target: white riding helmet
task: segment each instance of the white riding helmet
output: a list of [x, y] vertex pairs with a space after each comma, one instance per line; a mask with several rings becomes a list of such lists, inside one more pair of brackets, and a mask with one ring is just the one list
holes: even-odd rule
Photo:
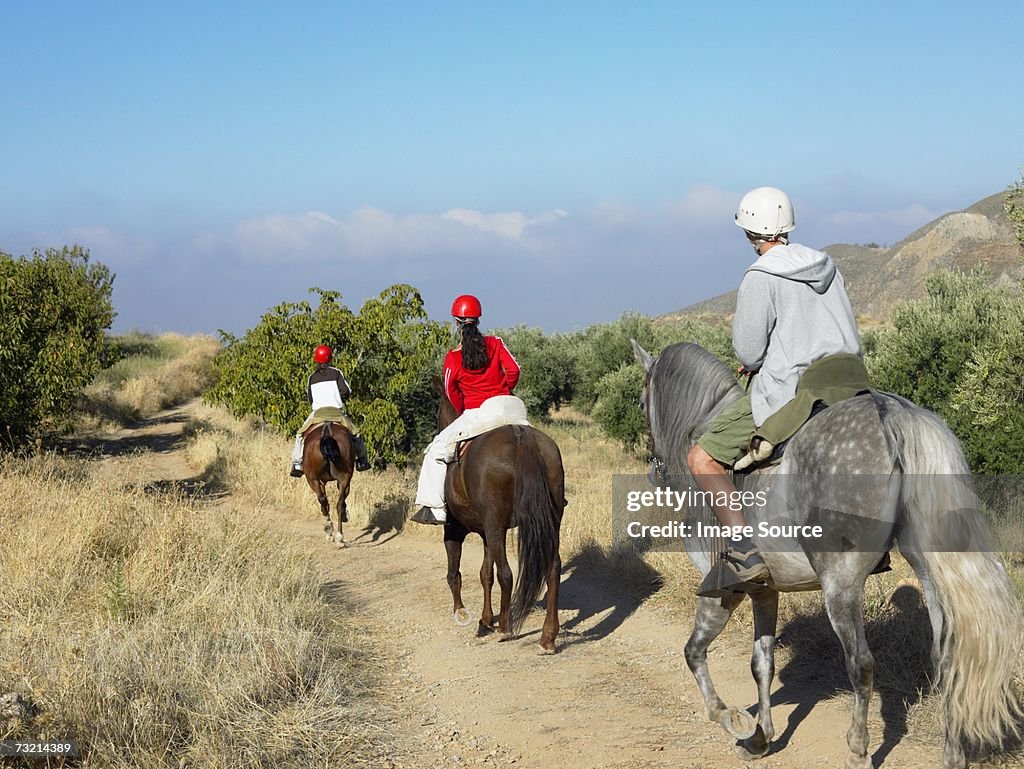
[[795, 228], [794, 208], [789, 197], [783, 190], [771, 187], [760, 187], [747, 192], [740, 201], [734, 222], [745, 231], [769, 238], [773, 238], [791, 231]]

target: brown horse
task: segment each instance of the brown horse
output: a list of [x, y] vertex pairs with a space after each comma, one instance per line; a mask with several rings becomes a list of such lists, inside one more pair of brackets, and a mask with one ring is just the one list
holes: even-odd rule
[[[325, 422], [311, 427], [304, 433], [302, 468], [306, 481], [316, 495], [326, 521], [324, 529], [328, 541], [334, 541], [341, 547], [345, 547], [342, 524], [348, 521], [346, 501], [353, 472], [353, 457], [352, 438], [350, 432], [339, 423]], [[337, 505], [338, 527], [336, 532], [330, 517], [330, 507], [325, 485], [335, 480], [340, 493]]]
[[[484, 599], [477, 635], [485, 635], [495, 630], [491, 594], [496, 566], [500, 597], [497, 627], [504, 641], [517, 633], [547, 580], [547, 611], [539, 644], [542, 653], [553, 653], [558, 632], [558, 591], [561, 573], [559, 537], [564, 500], [564, 475], [560, 452], [552, 438], [529, 426], [503, 426], [472, 439], [463, 454], [447, 468], [445, 495], [449, 516], [443, 530], [448, 560], [447, 580], [453, 596], [455, 622], [465, 624], [469, 617], [462, 601], [460, 563], [463, 543], [469, 531], [479, 534], [484, 542], [484, 558], [480, 573]], [[506, 554], [506, 531], [518, 526], [519, 566], [514, 595], [512, 573]], [[450, 424], [458, 415], [436, 378], [433, 387], [439, 394], [438, 430]]]

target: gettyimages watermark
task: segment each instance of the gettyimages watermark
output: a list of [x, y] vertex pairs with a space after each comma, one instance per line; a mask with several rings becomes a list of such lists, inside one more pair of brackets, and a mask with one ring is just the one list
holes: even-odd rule
[[[756, 541], [761, 550], [781, 552], [885, 552], [897, 545], [921, 552], [1024, 552], [1024, 476], [912, 475], [862, 475], [777, 475], [743, 479], [737, 491], [714, 493], [689, 477], [667, 478], [655, 485], [645, 475], [615, 475], [612, 484], [612, 541], [617, 544], [628, 541], [641, 550], [680, 551], [696, 549], [712, 551], [747, 537]], [[719, 522], [712, 505], [743, 513], [744, 526], [725, 526]]]

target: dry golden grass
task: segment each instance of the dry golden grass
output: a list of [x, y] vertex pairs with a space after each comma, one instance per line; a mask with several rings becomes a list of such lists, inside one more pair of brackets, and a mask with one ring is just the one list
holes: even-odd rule
[[0, 720], [0, 737], [77, 739], [87, 751], [82, 766], [294, 767], [359, 765], [384, 751], [378, 726], [383, 709], [370, 698], [381, 663], [360, 650], [373, 647], [339, 605], [328, 606], [308, 556], [234, 510], [200, 505], [179, 496], [151, 493], [140, 483], [103, 476], [84, 462], [45, 457], [31, 461], [3, 460], [0, 471], [0, 691], [25, 694], [39, 710], [31, 721]]
[[212, 383], [212, 359], [222, 347], [217, 340], [207, 335], [184, 336], [171, 333], [152, 338], [142, 337], [146, 342], [138, 344], [142, 351], [119, 361], [112, 367], [100, 373], [92, 384], [84, 390], [81, 400], [80, 429], [108, 429], [115, 426], [124, 426], [153, 415], [159, 411], [182, 403], [203, 393]]

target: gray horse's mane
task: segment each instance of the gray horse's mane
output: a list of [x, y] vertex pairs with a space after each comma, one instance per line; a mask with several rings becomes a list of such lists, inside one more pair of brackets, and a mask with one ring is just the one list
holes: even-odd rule
[[679, 475], [686, 472], [686, 455], [699, 436], [705, 431], [714, 415], [741, 396], [742, 392], [729, 368], [701, 346], [693, 343], [677, 343], [666, 348], [652, 365], [650, 382], [652, 395], [650, 408], [656, 411], [654, 418], [658, 433], [653, 439], [670, 475]]

